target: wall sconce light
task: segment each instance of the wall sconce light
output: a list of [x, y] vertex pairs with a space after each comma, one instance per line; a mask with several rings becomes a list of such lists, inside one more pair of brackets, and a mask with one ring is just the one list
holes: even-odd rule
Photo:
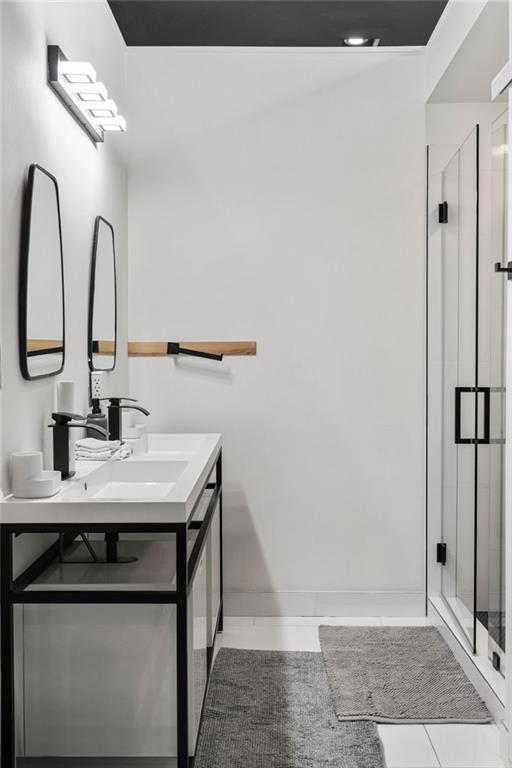
[[113, 100], [108, 98], [108, 93], [106, 87], [96, 79], [96, 72], [90, 63], [68, 61], [59, 47], [51, 44], [48, 48], [48, 82], [57, 95], [94, 142], [103, 142], [105, 131], [126, 131], [126, 122], [122, 116], [118, 114], [117, 106]]

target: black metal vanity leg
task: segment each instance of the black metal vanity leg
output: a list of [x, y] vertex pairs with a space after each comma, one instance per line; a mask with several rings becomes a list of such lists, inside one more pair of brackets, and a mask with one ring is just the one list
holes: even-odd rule
[[118, 550], [119, 534], [115, 532], [107, 532], [104, 537], [106, 545], [106, 563], [118, 563]]
[[15, 768], [16, 763], [15, 744], [15, 698], [14, 675], [14, 607], [11, 599], [12, 579], [13, 575], [12, 566], [12, 533], [6, 530], [5, 526], [0, 526], [0, 562], [1, 596], [0, 627], [1, 639], [1, 768]]
[[187, 528], [186, 523], [178, 526], [176, 537], [176, 594], [177, 641], [176, 645], [177, 651], [176, 655], [177, 669], [177, 768], [189, 768], [189, 718], [188, 687], [189, 683], [188, 676], [188, 618], [187, 614], [188, 602], [188, 563], [187, 540]]
[[120, 537], [118, 532], [112, 532], [110, 531], [105, 533], [106, 553], [105, 562], [109, 564], [123, 564], [136, 562], [138, 558], [133, 556], [122, 556], [118, 554]]
[[220, 608], [218, 624], [218, 631], [223, 632], [224, 602], [223, 575], [223, 505], [222, 482], [222, 450], [217, 461], [217, 484], [220, 488], [219, 499], [219, 524], [220, 546]]

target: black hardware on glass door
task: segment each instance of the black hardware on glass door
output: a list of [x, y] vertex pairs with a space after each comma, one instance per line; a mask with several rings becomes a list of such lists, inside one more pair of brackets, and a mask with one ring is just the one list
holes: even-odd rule
[[507, 278], [508, 280], [512, 280], [512, 261], [509, 261], [506, 267], [502, 266], [501, 263], [495, 263], [494, 271], [497, 273], [505, 273], [507, 274]]
[[[490, 440], [490, 387], [455, 387], [455, 444], [489, 444]], [[484, 402], [483, 411], [484, 419], [483, 421], [484, 433], [483, 437], [462, 437], [461, 432], [461, 401], [463, 393], [473, 393], [477, 395], [484, 394]]]
[[448, 204], [445, 200], [444, 202], [440, 203], [438, 207], [438, 221], [443, 224], [448, 223]]
[[[188, 603], [198, 565], [207, 542], [215, 512], [218, 505], [220, 540], [220, 603], [212, 645], [208, 650], [207, 675], [210, 676], [216, 633], [223, 629], [222, 472], [222, 452], [219, 453], [211, 472], [204, 484], [187, 522], [166, 524], [158, 523], [110, 524], [72, 523], [25, 523], [0, 525], [0, 577], [1, 599], [0, 615], [1, 689], [1, 768], [16, 768], [14, 652], [14, 606], [26, 604], [145, 604], [176, 605], [177, 725], [177, 768], [192, 768], [195, 758], [189, 755], [189, 717], [188, 706], [189, 690], [188, 667]], [[13, 541], [16, 536], [34, 533], [61, 533], [65, 548], [72, 547], [74, 540], [85, 530], [91, 533], [174, 533], [176, 537], [176, 590], [132, 589], [85, 590], [69, 589], [27, 589], [59, 555], [60, 546], [59, 541], [52, 545], [16, 579], [13, 574]], [[194, 520], [194, 515], [206, 491], [211, 491], [203, 520]], [[188, 530], [199, 530], [192, 551], [188, 554]], [[209, 481], [215, 472], [215, 482]]]
[[447, 559], [447, 547], [446, 543], [437, 543], [436, 552], [436, 562], [443, 566], [446, 565]]

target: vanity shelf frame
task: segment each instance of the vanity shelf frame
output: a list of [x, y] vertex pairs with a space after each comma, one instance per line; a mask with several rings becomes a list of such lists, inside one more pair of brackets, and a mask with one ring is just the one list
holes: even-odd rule
[[[189, 754], [188, 603], [198, 565], [204, 552], [217, 506], [219, 510], [220, 548], [220, 601], [212, 643], [207, 650], [207, 678], [199, 725], [200, 730], [213, 660], [213, 655], [217, 633], [223, 631], [223, 522], [222, 485], [222, 450], [220, 450], [210, 473], [204, 484], [187, 522], [162, 524], [78, 523], [69, 524], [41, 523], [0, 524], [0, 593], [1, 707], [1, 764], [3, 768], [16, 768], [15, 666], [14, 649], [14, 606], [22, 604], [131, 604], [135, 605], [146, 604], [176, 605], [177, 733], [177, 768], [193, 768], [195, 757]], [[142, 533], [175, 534], [176, 558], [176, 588], [161, 590], [133, 589], [128, 590], [112, 589], [107, 590], [47, 589], [35, 591], [28, 589], [59, 555], [59, 541], [54, 543], [15, 579], [13, 569], [13, 544], [16, 536], [32, 533], [52, 533], [64, 535], [64, 545], [67, 550], [84, 530], [90, 533]], [[207, 491], [211, 492], [203, 519], [193, 519], [198, 507]], [[190, 555], [188, 545], [191, 530], [196, 530], [197, 534]], [[215, 471], [215, 482], [209, 481]]]

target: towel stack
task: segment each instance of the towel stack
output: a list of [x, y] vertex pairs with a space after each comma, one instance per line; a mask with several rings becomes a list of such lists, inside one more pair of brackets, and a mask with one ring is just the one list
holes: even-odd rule
[[113, 458], [120, 459], [128, 457], [131, 453], [131, 449], [123, 446], [120, 441], [115, 441], [101, 440], [93, 438], [84, 438], [76, 441], [75, 446], [75, 459], [81, 461], [106, 461]]

